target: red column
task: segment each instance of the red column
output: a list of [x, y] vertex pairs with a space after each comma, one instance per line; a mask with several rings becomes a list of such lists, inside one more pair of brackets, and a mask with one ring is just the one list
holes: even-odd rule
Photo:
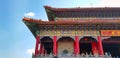
[[101, 38], [102, 37], [98, 36], [98, 41], [99, 53], [100, 55], [104, 55], [102, 43]]
[[58, 44], [57, 42], [56, 50], [57, 50], [56, 54], [58, 54]]
[[38, 49], [40, 40], [40, 36], [36, 36], [36, 44], [35, 51], [35, 55], [38, 55], [39, 51]]
[[40, 43], [40, 48], [39, 53], [42, 54], [42, 43]]
[[44, 54], [44, 47], [42, 45], [42, 52], [40, 53]]
[[45, 52], [46, 52], [44, 48], [43, 53], [45, 57]]
[[92, 42], [92, 49], [93, 55], [99, 54], [98, 53], [97, 43], [96, 42]]
[[77, 36], [75, 36], [75, 40], [76, 46], [76, 54], [79, 54], [80, 50], [79, 52], [79, 37]]
[[45, 57], [47, 54], [47, 50], [45, 50], [45, 55], [44, 53]]
[[44, 50], [45, 50], [43, 46], [42, 44], [39, 51], [40, 52], [40, 56], [41, 54], [44, 55]]
[[54, 56], [57, 56], [57, 36], [54, 36], [53, 41], [53, 52]]

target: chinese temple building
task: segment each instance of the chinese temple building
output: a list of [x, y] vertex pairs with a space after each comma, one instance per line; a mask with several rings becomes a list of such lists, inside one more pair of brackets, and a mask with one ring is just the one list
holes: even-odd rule
[[95, 8], [60, 8], [56, 8], [48, 6], [44, 6], [45, 9], [48, 17], [48, 21], [37, 20], [32, 18], [28, 18], [24, 17], [23, 19], [24, 23], [25, 23], [32, 33], [36, 38], [35, 53], [33, 56], [33, 58], [40, 58], [40, 54], [41, 55], [44, 57], [50, 55], [54, 56], [59, 58], [59, 55], [65, 56], [69, 54], [70, 55], [76, 57], [79, 55], [81, 56], [85, 54], [88, 55], [97, 55], [101, 56], [101, 57], [105, 55], [106, 53], [111, 55], [112, 57], [116, 57], [116, 56], [120, 57], [120, 8], [115, 7]]

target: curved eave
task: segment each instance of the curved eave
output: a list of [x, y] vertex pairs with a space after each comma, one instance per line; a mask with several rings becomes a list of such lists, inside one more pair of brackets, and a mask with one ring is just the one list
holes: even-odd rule
[[23, 20], [30, 23], [36, 23], [38, 25], [73, 25], [86, 24], [120, 24], [120, 19], [112, 19], [106, 20], [108, 19], [102, 20], [104, 19], [100, 19], [86, 20], [64, 20], [50, 21], [46, 21], [36, 20], [29, 18], [24, 18]]
[[102, 11], [120, 11], [120, 7], [94, 7], [90, 8], [92, 7], [84, 8], [77, 7], [75, 8], [56, 8], [49, 6], [44, 6], [45, 9], [48, 17], [49, 21], [54, 21], [55, 19], [53, 15], [55, 15], [54, 11], [55, 12], [77, 12], [75, 11], [80, 12], [86, 11], [84, 12], [91, 11], [89, 12], [95, 11], [99, 11], [97, 12]]
[[106, 10], [110, 11], [108, 10], [120, 10], [120, 7], [90, 7], [82, 8], [78, 7], [74, 8], [56, 8], [49, 6], [44, 6], [45, 8], [53, 11], [91, 11], [89, 10], [94, 11]]
[[[31, 18], [23, 18], [23, 21], [25, 24], [27, 26], [34, 36], [35, 38], [37, 34], [36, 35], [37, 29], [36, 31], [37, 26], [36, 28], [37, 24], [35, 23], [40, 21], [38, 20], [34, 20]], [[33, 23], [33, 21], [34, 21], [34, 22]], [[35, 27], [35, 28], [34, 29], [34, 27]]]
[[53, 12], [51, 15], [52, 10], [50, 9], [46, 6], [44, 6], [47, 16], [49, 21], [54, 21], [54, 17], [52, 16]]

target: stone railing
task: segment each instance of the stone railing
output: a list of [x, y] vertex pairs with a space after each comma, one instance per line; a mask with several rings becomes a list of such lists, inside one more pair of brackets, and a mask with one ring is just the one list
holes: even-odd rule
[[32, 58], [120, 58], [118, 56], [116, 57], [112, 57], [111, 54], [104, 53], [106, 54], [104, 55], [93, 55], [91, 54], [87, 55], [89, 54], [83, 55], [76, 55], [76, 56], [72, 54], [70, 54], [60, 55], [59, 53], [58, 57], [54, 57], [52, 54], [48, 55], [40, 55], [34, 56], [34, 54]]

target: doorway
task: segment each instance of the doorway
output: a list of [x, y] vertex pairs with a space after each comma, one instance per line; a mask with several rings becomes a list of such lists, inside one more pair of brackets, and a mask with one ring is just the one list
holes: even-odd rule
[[82, 53], [87, 54], [85, 53], [90, 54], [92, 50], [92, 46], [91, 43], [87, 43], [83, 42], [85, 43], [80, 43], [80, 54], [84, 54]]
[[86, 36], [82, 38], [81, 38], [79, 42], [80, 52], [80, 54], [87, 54], [85, 53], [89, 54], [93, 54], [92, 47], [92, 43], [95, 42], [97, 43], [97, 40], [94, 38], [90, 36]]
[[52, 52], [53, 50], [53, 40], [49, 37], [45, 37], [41, 39], [42, 44], [44, 49], [46, 53], [47, 54], [54, 53]]

